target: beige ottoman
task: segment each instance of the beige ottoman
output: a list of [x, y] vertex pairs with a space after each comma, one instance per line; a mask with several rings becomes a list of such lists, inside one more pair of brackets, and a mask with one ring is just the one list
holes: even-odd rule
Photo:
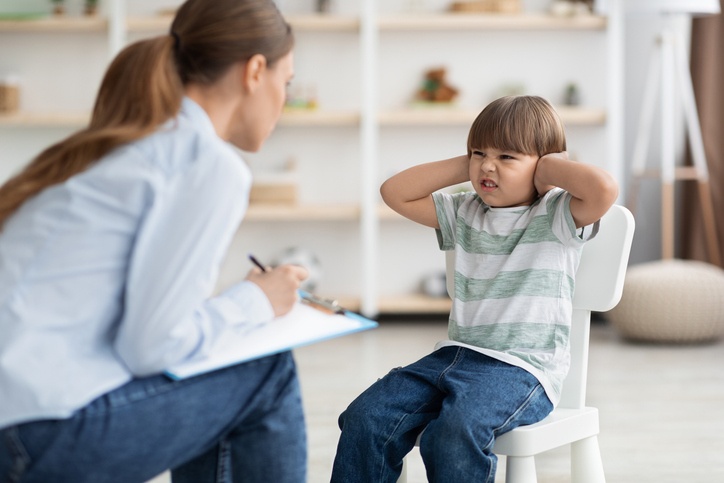
[[622, 298], [617, 307], [607, 313], [607, 317], [626, 339], [666, 343], [695, 343], [715, 340], [724, 334], [724, 270], [707, 263], [685, 260], [669, 260], [645, 263], [631, 266], [627, 272]]

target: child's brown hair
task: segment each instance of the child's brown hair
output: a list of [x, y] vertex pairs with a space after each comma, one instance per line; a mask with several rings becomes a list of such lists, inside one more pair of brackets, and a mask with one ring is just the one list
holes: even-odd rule
[[469, 132], [468, 143], [468, 157], [473, 150], [491, 148], [539, 156], [566, 151], [566, 138], [563, 124], [558, 115], [549, 102], [539, 96], [510, 96], [497, 99], [484, 108], [474, 121]]

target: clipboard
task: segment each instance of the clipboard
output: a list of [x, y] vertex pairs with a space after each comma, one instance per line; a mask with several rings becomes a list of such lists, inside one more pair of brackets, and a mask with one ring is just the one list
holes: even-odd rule
[[299, 291], [300, 299], [288, 314], [278, 317], [263, 325], [252, 328], [239, 328], [221, 336], [208, 355], [202, 358], [185, 361], [170, 368], [164, 373], [172, 379], [180, 380], [299, 347], [378, 327], [378, 323], [354, 312], [344, 309], [334, 301], [317, 297], [307, 292]]

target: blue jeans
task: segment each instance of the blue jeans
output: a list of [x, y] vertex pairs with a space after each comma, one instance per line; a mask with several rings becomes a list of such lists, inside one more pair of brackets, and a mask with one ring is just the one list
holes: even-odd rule
[[495, 437], [520, 425], [531, 424], [544, 418], [554, 408], [538, 380], [526, 371], [463, 347], [445, 347], [406, 367], [394, 369], [360, 395], [340, 416], [339, 424], [342, 431], [334, 463], [331, 481], [335, 483], [363, 483], [396, 482], [401, 472], [403, 458], [413, 447], [421, 431], [420, 449], [429, 482], [458, 483], [468, 481], [493, 483], [498, 459], [492, 452]]
[[95, 400], [68, 419], [35, 421], [0, 430], [0, 482], [72, 483], [91, 482], [141, 483], [171, 468], [173, 481], [185, 483], [225, 482], [296, 483], [306, 481], [306, 432], [296, 368], [291, 353], [286, 352], [180, 381], [173, 381], [162, 375], [137, 379]]

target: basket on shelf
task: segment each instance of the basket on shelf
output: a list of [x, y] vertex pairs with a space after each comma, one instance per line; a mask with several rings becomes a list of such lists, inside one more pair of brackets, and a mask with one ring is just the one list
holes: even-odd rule
[[459, 12], [463, 13], [467, 12], [474, 13], [498, 13], [517, 14], [522, 11], [521, 0], [469, 0], [467, 1], [458, 1], [452, 2], [449, 9], [453, 12]]

